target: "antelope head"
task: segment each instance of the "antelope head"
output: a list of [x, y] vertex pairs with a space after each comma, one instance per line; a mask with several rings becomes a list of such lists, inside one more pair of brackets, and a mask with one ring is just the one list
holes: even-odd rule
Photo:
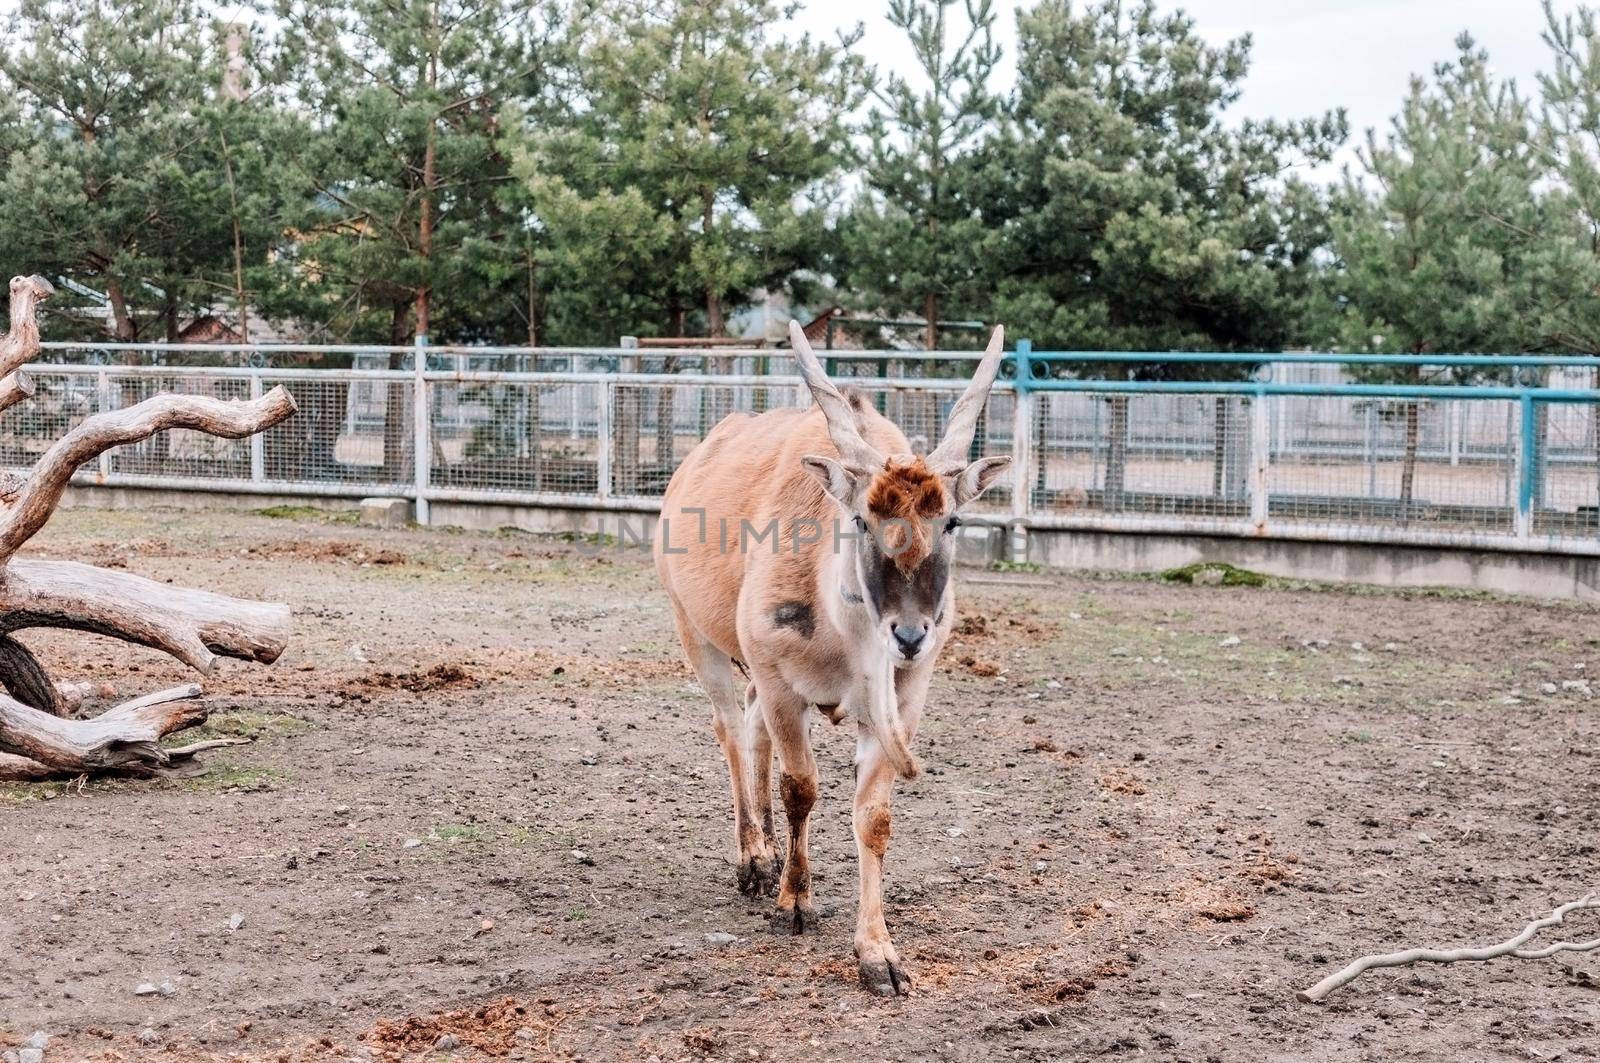
[[1003, 327], [997, 327], [971, 381], [952, 409], [944, 437], [927, 456], [881, 453], [862, 435], [860, 395], [844, 396], [828, 378], [797, 322], [790, 322], [790, 336], [802, 376], [823, 413], [838, 456], [808, 455], [801, 460], [857, 530], [853, 538], [837, 537], [838, 541], [853, 545], [853, 565], [863, 601], [890, 661], [903, 668], [932, 654], [936, 631], [949, 605], [949, 580], [960, 510], [987, 490], [1011, 462], [1007, 455], [968, 460], [975, 429], [1003, 357]]

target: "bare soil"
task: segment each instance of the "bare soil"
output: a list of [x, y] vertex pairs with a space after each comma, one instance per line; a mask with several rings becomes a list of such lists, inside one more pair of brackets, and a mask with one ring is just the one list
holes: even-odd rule
[[[311, 517], [63, 512], [33, 551], [120, 565], [160, 578], [294, 603], [299, 626], [292, 650], [271, 669], [232, 664], [207, 680], [216, 711], [206, 730], [256, 739], [211, 755], [200, 777], [0, 788], [0, 1043], [49, 1031], [48, 1059], [873, 1059], [1453, 1060], [1587, 1058], [1600, 1054], [1600, 959], [1516, 961], [1372, 972], [1318, 1007], [1292, 995], [1360, 952], [1497, 940], [1596, 884], [1596, 716], [1583, 679], [1600, 665], [1598, 613], [1582, 606], [1342, 588], [1193, 586], [1016, 572], [962, 572], [960, 633], [948, 651], [917, 746], [927, 773], [898, 791], [886, 897], [891, 931], [917, 982], [909, 1000], [883, 1002], [860, 991], [850, 953], [855, 890], [849, 725], [814, 727], [824, 785], [812, 829], [816, 897], [836, 910], [814, 937], [768, 936], [764, 906], [735, 893], [726, 773], [646, 558], [521, 536], [371, 530]], [[90, 636], [28, 634], [61, 678], [109, 680], [121, 697], [187, 678], [162, 656]], [[1568, 936], [1600, 933], [1594, 918]]]

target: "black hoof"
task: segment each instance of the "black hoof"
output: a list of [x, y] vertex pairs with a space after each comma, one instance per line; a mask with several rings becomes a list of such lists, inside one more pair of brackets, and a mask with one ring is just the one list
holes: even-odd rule
[[882, 997], [908, 996], [911, 988], [911, 980], [908, 974], [896, 963], [888, 961], [868, 962], [863, 961], [859, 965], [860, 978], [864, 988]]
[[750, 897], [769, 896], [776, 896], [781, 873], [781, 861], [769, 858], [751, 857], [742, 863], [737, 870], [738, 891]]
[[792, 907], [775, 907], [769, 919], [769, 931], [776, 935], [783, 936], [800, 935], [807, 932], [817, 932], [819, 920], [816, 910], [809, 905]]

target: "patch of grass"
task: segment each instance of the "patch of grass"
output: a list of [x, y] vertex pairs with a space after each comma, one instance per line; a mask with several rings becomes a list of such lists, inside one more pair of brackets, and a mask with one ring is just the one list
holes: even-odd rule
[[289, 504], [281, 504], [254, 510], [255, 515], [277, 519], [343, 524], [355, 524], [359, 522], [359, 511], [350, 509], [329, 510], [307, 505]]
[[1270, 578], [1262, 574], [1240, 568], [1224, 562], [1198, 562], [1185, 566], [1165, 570], [1160, 575], [1160, 579], [1165, 582], [1195, 584], [1200, 573], [1214, 571], [1221, 572], [1220, 585], [1258, 587], [1268, 584]]
[[619, 539], [613, 534], [601, 532], [564, 532], [557, 535], [560, 541], [571, 544], [580, 544], [590, 547], [608, 549], [613, 549], [618, 545]]
[[1345, 731], [1339, 736], [1341, 740], [1348, 743], [1359, 744], [1369, 743], [1375, 741], [1375, 735], [1371, 732], [1364, 729], [1359, 730]]
[[992, 571], [1008, 573], [1041, 573], [1046, 571], [1045, 566], [1032, 562], [1020, 562], [1005, 560], [999, 560], [991, 563], [990, 567]]
[[454, 843], [456, 842], [477, 843], [487, 840], [490, 835], [488, 830], [482, 826], [474, 824], [439, 824], [430, 829], [430, 835], [437, 840]]
[[581, 921], [586, 920], [589, 916], [587, 909], [580, 907], [575, 907], [568, 911], [566, 918], [570, 921]]
[[252, 739], [299, 736], [311, 732], [316, 727], [308, 721], [286, 714], [272, 714], [242, 710], [214, 714], [201, 726], [167, 736], [166, 745], [182, 745], [197, 741], [225, 737], [240, 737]]
[[19, 805], [53, 799], [64, 794], [68, 784], [64, 782], [46, 782], [24, 783], [0, 783], [0, 804], [10, 804]]
[[286, 778], [286, 773], [279, 769], [261, 765], [252, 765], [223, 760], [208, 762], [206, 774], [183, 781], [182, 788], [188, 792], [209, 793], [232, 789], [255, 790], [269, 790]]

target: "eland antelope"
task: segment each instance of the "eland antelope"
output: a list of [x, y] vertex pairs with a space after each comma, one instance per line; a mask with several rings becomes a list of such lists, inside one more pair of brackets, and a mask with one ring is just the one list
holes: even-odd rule
[[[684, 650], [714, 708], [712, 724], [730, 771], [740, 890], [753, 896], [776, 893], [771, 929], [798, 934], [815, 927], [808, 860], [808, 820], [817, 795], [817, 770], [809, 735], [812, 706], [835, 721], [853, 716], [858, 726], [853, 824], [859, 863], [859, 901], [854, 944], [863, 985], [881, 995], [906, 994], [911, 984], [887, 931], [882, 906], [882, 867], [891, 832], [891, 795], [895, 777], [914, 778], [920, 769], [908, 746], [922, 714], [936, 658], [955, 619], [950, 579], [959, 510], [982, 494], [1010, 463], [1008, 456], [968, 459], [974, 432], [1002, 359], [1003, 330], [997, 327], [971, 381], [952, 409], [944, 439], [926, 456], [915, 455], [904, 434], [857, 393], [843, 394], [829, 381], [798, 325], [790, 323], [792, 347], [816, 407], [731, 415], [719, 423], [686, 459], [669, 483], [654, 543], [654, 562], [672, 604]], [[771, 766], [775, 748], [781, 773], [778, 787], [788, 824], [787, 858], [780, 854], [773, 828]], [[749, 677], [742, 693], [734, 669]]]

